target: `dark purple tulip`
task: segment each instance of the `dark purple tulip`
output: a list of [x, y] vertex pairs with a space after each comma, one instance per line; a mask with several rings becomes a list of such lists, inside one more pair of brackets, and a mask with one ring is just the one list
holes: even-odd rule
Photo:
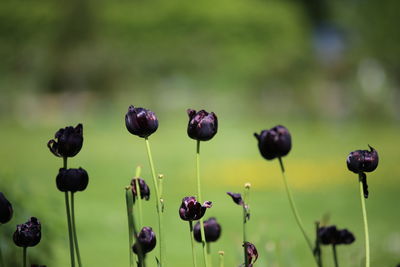
[[260, 134], [254, 133], [254, 136], [257, 137], [259, 150], [261, 154], [265, 159], [270, 160], [278, 157], [282, 157], [287, 155], [291, 149], [292, 144], [291, 143], [291, 136], [287, 128], [283, 126], [278, 125], [268, 130], [263, 130]]
[[40, 242], [41, 238], [41, 225], [39, 221], [35, 217], [31, 217], [30, 220], [23, 224], [17, 225], [17, 229], [14, 233], [13, 238], [15, 244], [20, 247], [31, 247], [35, 246]]
[[83, 143], [83, 128], [82, 124], [78, 124], [75, 128], [71, 126], [66, 127], [61, 129], [56, 132], [55, 137], [56, 140], [50, 139], [47, 145], [51, 152], [58, 157], [73, 157], [78, 154], [82, 147]]
[[126, 127], [131, 134], [136, 135], [143, 138], [147, 138], [157, 130], [158, 126], [158, 120], [154, 112], [143, 108], [136, 108], [131, 105], [128, 109], [125, 118]]
[[378, 154], [376, 150], [370, 146], [369, 145], [370, 151], [366, 150], [357, 150], [350, 153], [346, 160], [348, 169], [354, 173], [371, 172], [375, 170], [377, 168], [379, 160]]
[[189, 196], [191, 197], [187, 197], [183, 198], [182, 203], [179, 210], [179, 214], [182, 220], [188, 221], [192, 221], [201, 219], [204, 215], [206, 211], [207, 208], [211, 208], [213, 202], [207, 201], [202, 205], [198, 202], [194, 196]]
[[13, 209], [11, 204], [6, 198], [2, 192], [0, 192], [0, 224], [4, 224], [11, 220], [13, 213]]
[[245, 242], [243, 245], [246, 249], [247, 262], [249, 267], [252, 267], [254, 263], [255, 263], [258, 258], [258, 253], [256, 248], [253, 244], [249, 242]]
[[237, 193], [227, 192], [228, 195], [231, 196], [232, 200], [238, 205], [239, 205], [243, 206], [244, 204], [242, 197], [240, 193]]
[[213, 112], [209, 113], [204, 110], [196, 111], [192, 109], [188, 109], [187, 111], [189, 118], [189, 120], [187, 132], [189, 137], [195, 140], [202, 141], [207, 141], [213, 138], [217, 132], [218, 128], [218, 121], [217, 117]]
[[349, 244], [354, 243], [355, 239], [354, 235], [349, 231], [347, 229], [339, 230], [334, 226], [327, 226], [325, 227], [320, 227], [318, 230], [318, 237], [321, 244], [326, 245], [332, 245]]
[[[139, 183], [139, 187], [140, 191], [141, 199], [149, 200], [150, 196], [150, 189], [144, 180], [140, 178], [138, 178]], [[132, 194], [133, 192], [134, 199], [134, 201], [136, 197], [137, 199], [136, 182], [137, 179], [133, 178], [131, 182]]]
[[[214, 242], [218, 240], [221, 234], [221, 227], [214, 217], [212, 217], [205, 221], [204, 222], [204, 228], [205, 238], [206, 242]], [[194, 227], [193, 231], [194, 237], [196, 241], [201, 243], [202, 242], [200, 228], [200, 224], [201, 223], [197, 222]]]
[[155, 248], [156, 244], [156, 236], [151, 227], [143, 227], [139, 234], [137, 238], [137, 240], [133, 246], [132, 249], [135, 254], [138, 254], [138, 243], [140, 244], [142, 253], [145, 254], [151, 251]]
[[340, 230], [340, 238], [341, 244], [350, 244], [354, 242], [355, 241], [355, 237], [354, 236], [351, 232], [346, 229], [342, 229], [344, 230]]
[[88, 174], [83, 168], [75, 169], [71, 168], [71, 169], [60, 168], [56, 179], [56, 183], [57, 187], [60, 191], [65, 192], [69, 191], [71, 192], [84, 191], [86, 188], [88, 184], [88, 180], [89, 180]]

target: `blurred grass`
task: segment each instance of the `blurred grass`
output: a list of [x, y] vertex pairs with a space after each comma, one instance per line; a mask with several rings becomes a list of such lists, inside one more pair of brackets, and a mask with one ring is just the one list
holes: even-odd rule
[[[354, 245], [339, 248], [340, 260], [344, 266], [360, 266], [363, 256], [363, 233], [357, 177], [346, 169], [345, 158], [351, 150], [362, 148], [366, 149], [368, 142], [379, 151], [381, 160], [377, 171], [369, 175], [370, 197], [367, 202], [370, 224], [372, 255], [372, 266], [394, 266], [399, 261], [400, 246], [399, 215], [396, 211], [399, 202], [398, 135], [399, 127], [388, 123], [375, 125], [351, 122], [334, 123], [305, 120], [253, 117], [249, 121], [244, 114], [231, 115], [232, 110], [226, 108], [213, 110], [219, 115], [220, 131], [212, 141], [202, 143], [202, 168], [204, 199], [213, 201], [214, 207], [207, 211], [206, 217], [216, 216], [223, 228], [222, 239], [212, 246], [216, 265], [218, 249], [226, 252], [226, 266], [238, 266], [241, 262], [241, 209], [226, 195], [226, 191], [241, 191], [245, 182], [251, 182], [251, 218], [249, 226], [249, 238], [258, 248], [260, 256], [257, 266], [313, 266], [313, 260], [291, 214], [282, 184], [278, 163], [264, 161], [259, 154], [253, 132], [281, 123], [291, 130], [293, 138], [293, 150], [284, 160], [297, 204], [308, 232], [313, 237], [314, 222], [327, 213], [331, 222], [354, 232], [357, 240]], [[134, 174], [135, 165], [143, 165], [143, 176], [152, 188], [144, 141], [127, 133], [124, 124], [124, 115], [129, 102], [114, 107], [112, 113], [107, 110], [87, 114], [75, 121], [76, 115], [71, 116], [74, 120], [56, 115], [55, 120], [38, 120], [22, 124], [15, 121], [1, 121], [0, 140], [4, 140], [0, 154], [0, 173], [1, 189], [16, 206], [14, 219], [2, 230], [3, 249], [13, 257], [13, 262], [18, 262], [19, 251], [11, 243], [11, 237], [15, 224], [23, 222], [30, 216], [38, 216], [43, 224], [43, 239], [40, 245], [30, 250], [30, 255], [39, 259], [49, 266], [68, 266], [69, 259], [63, 196], [55, 187], [55, 177], [62, 161], [49, 153], [46, 143], [59, 127], [80, 122], [84, 124], [84, 147], [79, 155], [69, 161], [71, 167], [84, 167], [90, 175], [89, 189], [76, 195], [78, 235], [85, 266], [124, 266], [128, 265], [127, 244], [127, 225], [125, 212], [124, 189]], [[160, 120], [159, 130], [150, 138], [157, 171], [165, 175], [165, 184], [167, 258], [170, 266], [188, 266], [191, 261], [187, 224], [178, 217], [178, 209], [182, 197], [195, 194], [195, 142], [186, 136], [187, 120], [185, 110], [170, 114], [161, 108], [156, 112]], [[157, 229], [154, 202], [152, 197], [149, 202], [144, 202], [145, 224]], [[330, 248], [324, 249], [326, 266], [332, 266]], [[155, 266], [154, 258], [158, 253], [154, 251], [148, 255], [148, 266]], [[200, 259], [200, 245], [197, 250]]]

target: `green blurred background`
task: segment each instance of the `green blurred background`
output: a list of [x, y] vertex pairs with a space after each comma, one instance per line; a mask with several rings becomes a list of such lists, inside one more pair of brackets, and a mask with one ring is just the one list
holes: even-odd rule
[[[381, 1], [363, 0], [339, 1], [297, 0], [229, 0], [192, 2], [173, 0], [129, 0], [103, 1], [99, 0], [39, 1], [3, 0], [0, 5], [0, 189], [13, 204], [15, 212], [12, 221], [0, 228], [0, 244], [9, 266], [20, 266], [22, 251], [13, 245], [11, 238], [15, 225], [24, 222], [31, 216], [37, 216], [43, 224], [43, 240], [38, 246], [29, 250], [30, 262], [56, 266], [69, 266], [64, 197], [55, 187], [55, 177], [62, 162], [48, 151], [46, 144], [60, 127], [83, 123], [85, 142], [81, 153], [69, 161], [71, 167], [84, 167], [90, 174], [89, 188], [76, 196], [77, 225], [84, 266], [128, 266], [128, 260], [124, 186], [128, 185], [137, 165], [143, 166], [143, 177], [152, 187], [144, 140], [129, 134], [124, 125], [124, 116], [130, 104], [152, 109], [159, 118], [160, 128], [150, 139], [157, 171], [165, 175], [166, 234], [168, 266], [191, 266], [191, 256], [188, 225], [178, 217], [178, 208], [183, 197], [195, 194], [195, 142], [186, 136], [187, 108], [215, 111], [219, 119], [219, 132], [213, 140], [202, 143], [202, 173], [204, 198], [215, 202], [205, 217], [216, 216], [223, 228], [222, 238], [212, 246], [216, 266], [218, 250], [225, 250], [226, 266], [238, 266], [241, 262], [241, 209], [226, 195], [226, 191], [242, 192], [245, 181], [251, 183], [251, 217], [248, 238], [257, 246], [260, 256], [256, 266], [304, 267], [313, 266], [313, 260], [290, 212], [277, 162], [264, 161], [259, 154], [253, 133], [281, 123], [290, 129], [293, 139], [293, 150], [284, 160], [288, 178], [308, 233], [314, 237], [314, 222], [327, 215], [330, 223], [352, 230], [357, 239], [353, 245], [339, 248], [341, 266], [362, 266], [364, 241], [357, 177], [346, 169], [345, 160], [349, 151], [366, 148], [369, 143], [378, 150], [381, 160], [378, 169], [369, 175], [370, 197], [367, 201], [371, 236], [372, 266], [394, 266], [400, 262], [399, 168], [400, 72], [400, 36], [398, 28], [398, 13], [400, 2], [393, 0]], [[144, 204], [145, 224], [158, 229], [153, 197]], [[330, 248], [323, 248], [325, 266], [333, 266]], [[156, 250], [148, 255], [148, 266], [155, 266]], [[198, 244], [198, 258], [201, 263], [201, 250]]]

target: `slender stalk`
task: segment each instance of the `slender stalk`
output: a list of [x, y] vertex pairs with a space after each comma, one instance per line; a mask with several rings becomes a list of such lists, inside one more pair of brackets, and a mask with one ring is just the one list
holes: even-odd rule
[[130, 189], [130, 187], [126, 187], [125, 190], [126, 190], [125, 194], [126, 200], [127, 213], [128, 225], [129, 245], [129, 247], [128, 245], [130, 267], [134, 267], [134, 262], [132, 250], [133, 241], [134, 233], [134, 226], [132, 214], [132, 206], [130, 200], [130, 196], [129, 198], [128, 194], [131, 194]]
[[219, 251], [219, 267], [224, 267], [224, 251]]
[[142, 203], [142, 198], [140, 188], [139, 179], [141, 172], [141, 167], [139, 166], [137, 166], [135, 176], [136, 180], [135, 181], [135, 187], [137, 194], [137, 199], [139, 218], [138, 217], [139, 223], [139, 228], [140, 230], [143, 226]]
[[365, 246], [366, 262], [365, 266], [368, 267], [370, 266], [370, 254], [369, 237], [368, 224], [366, 207], [365, 202], [365, 198], [363, 192], [363, 190], [362, 177], [360, 173], [359, 179], [360, 189], [360, 196], [362, 209], [364, 225], [365, 237]]
[[[71, 217], [70, 212], [69, 197], [68, 192], [65, 192], [65, 200], [66, 208], [67, 220], [69, 236], [70, 257], [71, 259], [71, 267], [75, 267], [74, 248], [73, 238], [72, 231]], [[67, 169], [67, 157], [64, 157], [63, 160], [63, 164], [65, 169]]]
[[211, 244], [210, 242], [206, 242], [207, 254], [207, 259], [210, 267], [212, 267], [212, 263], [211, 250]]
[[247, 183], [245, 186], [245, 188], [243, 200], [244, 204], [243, 205], [243, 241], [244, 255], [244, 259], [245, 267], [248, 267], [249, 265], [247, 254], [247, 245], [246, 245], [248, 241], [247, 240], [247, 222], [248, 218], [247, 217], [249, 205], [248, 206], [249, 195], [249, 191], [250, 187]]
[[194, 240], [193, 229], [193, 222], [191, 221], [189, 221], [189, 226], [191, 242], [192, 254], [193, 266], [196, 267], [197, 267], [196, 257], [195, 252]]
[[79, 248], [77, 236], [76, 230], [75, 215], [74, 195], [74, 194], [75, 193], [71, 192], [71, 205], [72, 223], [73, 235], [75, 250], [77, 258], [78, 266], [81, 267], [82, 265]]
[[312, 254], [313, 252], [313, 247], [311, 241], [306, 232], [304, 228], [303, 224], [296, 207], [293, 197], [286, 178], [285, 173], [284, 166], [282, 160], [283, 159], [279, 157], [279, 162], [281, 167], [282, 175], [286, 191], [289, 201], [292, 211], [295, 217], [297, 223], [308, 245], [311, 252]]
[[23, 267], [27, 267], [27, 247], [23, 247]]
[[148, 138], [145, 138], [146, 147], [150, 166], [152, 174], [154, 187], [156, 192], [156, 206], [158, 217], [159, 234], [158, 232], [159, 240], [159, 256], [160, 266], [162, 267], [164, 264], [163, 242], [163, 229], [162, 224], [163, 220], [162, 215], [163, 211], [160, 206], [161, 202], [161, 198], [157, 182], [156, 174], [153, 161], [149, 142]]
[[[196, 167], [197, 185], [198, 199], [197, 199], [200, 204], [202, 200], [201, 193], [201, 188], [200, 169], [200, 142], [201, 141], [197, 140], [196, 149]], [[200, 221], [200, 228], [202, 243], [205, 266], [208, 267], [207, 254], [206, 247], [205, 234], [204, 225], [204, 221], [202, 217], [199, 221]]]
[[323, 266], [322, 262], [321, 251], [320, 243], [320, 239], [318, 235], [320, 223], [318, 220], [315, 224], [315, 232], [316, 238], [315, 247], [313, 253], [314, 251], [314, 256], [317, 262], [318, 267], [322, 267]]
[[337, 252], [336, 245], [332, 245], [333, 255], [335, 267], [339, 267], [337, 256]]

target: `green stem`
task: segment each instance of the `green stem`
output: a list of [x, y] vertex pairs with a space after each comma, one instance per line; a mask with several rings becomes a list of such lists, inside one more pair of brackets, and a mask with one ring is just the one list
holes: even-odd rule
[[194, 241], [193, 228], [193, 222], [191, 221], [189, 221], [190, 236], [191, 240], [192, 255], [193, 265], [195, 267], [197, 267], [195, 251]]
[[139, 228], [140, 230], [143, 226], [142, 215], [142, 202], [140, 189], [139, 182], [139, 176], [136, 176], [135, 183], [135, 185], [134, 185], [136, 189], [137, 195], [138, 210], [139, 216]]
[[134, 226], [132, 214], [132, 206], [130, 200], [129, 194], [131, 194], [130, 189], [130, 187], [126, 187], [125, 197], [126, 197], [127, 217], [128, 221], [128, 225], [129, 243], [129, 247], [128, 245], [129, 253], [129, 257], [130, 267], [134, 267], [134, 262], [132, 249], [134, 233]]
[[27, 267], [27, 247], [23, 247], [23, 267]]
[[365, 198], [363, 193], [363, 189], [362, 178], [360, 174], [360, 182], [359, 180], [360, 188], [360, 194], [361, 202], [363, 217], [364, 224], [365, 238], [365, 248], [366, 258], [366, 262], [365, 266], [368, 267], [370, 266], [370, 254], [369, 237], [368, 224], [366, 207], [365, 202]]
[[[197, 198], [198, 202], [202, 203], [201, 190], [200, 168], [200, 142], [201, 141], [197, 140], [196, 149], [196, 166], [197, 186], [197, 190], [198, 194]], [[200, 228], [202, 243], [205, 266], [208, 267], [207, 255], [206, 246], [204, 225], [204, 221], [202, 217], [199, 221], [200, 221]]]
[[335, 267], [339, 267], [337, 256], [337, 252], [336, 245], [332, 245], [333, 255]]
[[246, 242], [248, 242], [247, 239], [247, 216], [249, 205], [248, 206], [249, 188], [251, 188], [246, 185], [245, 188], [243, 200], [244, 204], [243, 205], [243, 241], [244, 255], [244, 259], [245, 267], [248, 267], [249, 265], [247, 254], [247, 249]]
[[[286, 191], [289, 201], [292, 211], [295, 217], [297, 223], [307, 243], [312, 254], [313, 254], [313, 247], [310, 239], [306, 233], [303, 224], [296, 207], [293, 197], [286, 178], [285, 173], [284, 166], [282, 160], [283, 159], [279, 157], [279, 162], [281, 167], [282, 175]], [[314, 258], [316, 261], [315, 257]]]
[[211, 250], [211, 244], [210, 242], [206, 242], [207, 254], [207, 259], [210, 267], [212, 267], [212, 263]]
[[78, 263], [78, 266], [81, 267], [82, 265], [79, 248], [77, 236], [76, 230], [75, 215], [74, 195], [74, 194], [75, 193], [71, 192], [71, 206], [72, 222], [73, 236], [75, 249]]
[[[71, 267], [75, 267], [74, 250], [73, 237], [72, 232], [71, 217], [70, 212], [69, 197], [68, 192], [65, 192], [65, 200], [66, 208], [67, 220], [69, 236], [69, 243], [70, 253], [71, 263]], [[67, 168], [67, 157], [63, 157], [63, 166], [66, 170]]]
[[163, 234], [163, 229], [162, 225], [163, 221], [162, 215], [163, 211], [160, 207], [161, 202], [161, 198], [158, 187], [156, 174], [153, 161], [149, 142], [148, 138], [145, 138], [146, 147], [150, 166], [152, 174], [154, 187], [156, 192], [156, 206], [158, 217], [159, 234], [158, 232], [159, 240], [159, 255], [160, 259], [159, 259], [161, 267], [164, 265], [163, 243], [163, 238], [162, 240]]
[[219, 265], [220, 267], [224, 267], [224, 251], [219, 251]]

